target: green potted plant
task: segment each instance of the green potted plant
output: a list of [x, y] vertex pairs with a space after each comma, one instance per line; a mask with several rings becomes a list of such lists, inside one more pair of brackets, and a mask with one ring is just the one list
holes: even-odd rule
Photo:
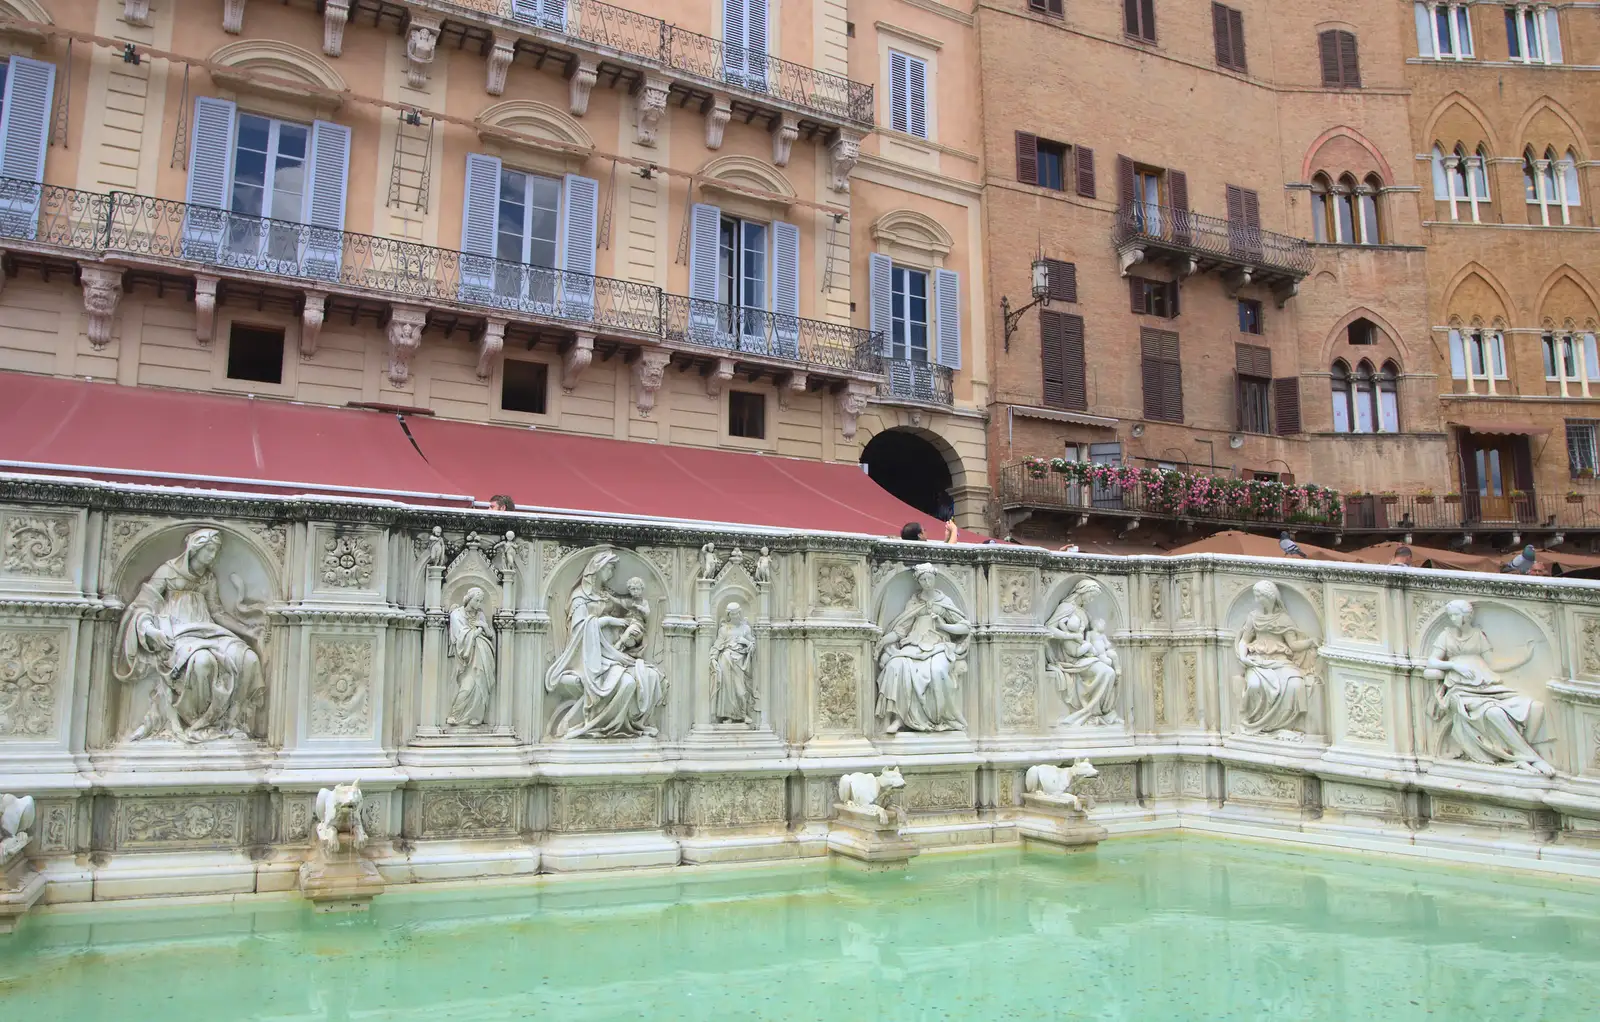
[[1584, 495], [1576, 490], [1569, 490], [1566, 495], [1566, 502], [1570, 504], [1581, 504], [1584, 499]]
[[1577, 474], [1577, 478], [1585, 480], [1592, 480], [1596, 477], [1594, 469], [1587, 467], [1582, 467]]
[[1414, 498], [1416, 503], [1420, 505], [1432, 505], [1435, 501], [1435, 495], [1431, 488], [1424, 488], [1418, 491]]
[[1462, 498], [1460, 492], [1450, 491], [1445, 494], [1443, 498], [1445, 504], [1459, 504]]
[[1393, 491], [1385, 490], [1380, 495], [1381, 502], [1386, 505], [1393, 505], [1399, 502], [1399, 495]]

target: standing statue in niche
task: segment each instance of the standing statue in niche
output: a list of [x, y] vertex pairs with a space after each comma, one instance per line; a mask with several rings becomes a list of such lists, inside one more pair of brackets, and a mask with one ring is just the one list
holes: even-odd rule
[[1305, 634], [1287, 612], [1278, 588], [1272, 581], [1259, 581], [1252, 589], [1258, 607], [1248, 615], [1236, 641], [1235, 653], [1246, 670], [1242, 678], [1243, 702], [1240, 718], [1241, 729], [1248, 734], [1273, 734], [1282, 739], [1295, 740], [1302, 736], [1310, 693], [1318, 681], [1314, 673], [1318, 642]]
[[711, 650], [712, 694], [712, 719], [719, 723], [754, 723], [756, 700], [752, 667], [755, 636], [739, 602], [729, 603], [719, 627], [716, 641]]
[[474, 586], [467, 591], [462, 604], [451, 611], [449, 617], [449, 654], [455, 661], [455, 676], [456, 688], [447, 719], [447, 725], [477, 727], [486, 723], [496, 680], [496, 651], [494, 630], [483, 607], [485, 593], [482, 588]]
[[755, 582], [762, 583], [770, 583], [772, 579], [772, 565], [769, 547], [761, 547], [755, 566], [753, 577]]
[[593, 555], [569, 598], [570, 638], [545, 676], [546, 690], [564, 701], [557, 711], [551, 733], [563, 739], [654, 736], [658, 730], [648, 722], [664, 700], [665, 682], [659, 669], [643, 658], [644, 638], [649, 618], [642, 579], [630, 579], [627, 597], [610, 590], [608, 584], [616, 569], [618, 554], [606, 550]]
[[222, 534], [217, 529], [201, 528], [186, 536], [183, 552], [162, 564], [142, 586], [121, 617], [113, 664], [114, 678], [126, 682], [151, 677], [153, 684], [150, 709], [129, 738], [133, 741], [162, 735], [193, 744], [217, 739], [250, 739], [253, 714], [264, 696], [261, 660], [262, 630], [265, 623], [258, 603], [246, 597], [236, 576], [232, 578], [241, 598], [232, 609], [224, 603], [213, 568], [222, 545]]
[[961, 730], [967, 726], [960, 705], [960, 678], [964, 673], [972, 624], [948, 596], [938, 591], [936, 570], [926, 562], [913, 568], [917, 588], [876, 646], [879, 666], [877, 710], [890, 734], [905, 730], [921, 732]]
[[1509, 688], [1502, 682], [1499, 674], [1517, 669], [1532, 661], [1537, 640], [1529, 640], [1524, 654], [1513, 662], [1496, 667], [1489, 662], [1492, 645], [1484, 631], [1475, 624], [1472, 603], [1456, 599], [1444, 608], [1450, 622], [1430, 647], [1424, 677], [1436, 683], [1430, 715], [1437, 722], [1436, 743], [1441, 758], [1466, 758], [1479, 763], [1510, 763], [1519, 768], [1551, 777], [1555, 771], [1537, 749], [1548, 742], [1542, 704]]
[[1117, 709], [1119, 680], [1121, 676], [1120, 659], [1105, 632], [1105, 621], [1090, 619], [1089, 604], [1105, 590], [1094, 579], [1082, 579], [1064, 598], [1046, 623], [1047, 640], [1046, 673], [1054, 682], [1068, 712], [1060, 720], [1061, 724], [1073, 726], [1110, 726], [1123, 723]]

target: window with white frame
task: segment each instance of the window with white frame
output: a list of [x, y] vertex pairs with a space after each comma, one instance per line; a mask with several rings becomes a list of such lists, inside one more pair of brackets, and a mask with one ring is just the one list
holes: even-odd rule
[[792, 357], [799, 352], [799, 230], [794, 224], [736, 216], [714, 205], [697, 203], [691, 208], [690, 266], [690, 334], [701, 343], [760, 351]]
[[1562, 58], [1558, 11], [1548, 4], [1516, 4], [1505, 7], [1505, 21], [1509, 56], [1512, 61], [1534, 64], [1561, 64]]
[[962, 367], [960, 273], [942, 268], [929, 269], [901, 263], [885, 254], [869, 254], [869, 330], [881, 336], [881, 350], [887, 362], [891, 395], [948, 403], [951, 374]]
[[929, 313], [928, 274], [922, 270], [897, 265], [892, 268], [892, 307], [889, 352], [892, 358], [925, 362], [929, 359], [928, 336]]
[[256, 217], [299, 225], [305, 219], [306, 173], [310, 131], [309, 126], [241, 112], [238, 118], [230, 208], [236, 216], [230, 219], [229, 250], [241, 254], [257, 249], [274, 260], [291, 260], [297, 251], [299, 231], [276, 225], [266, 231]]
[[1596, 425], [1595, 420], [1567, 420], [1565, 424], [1569, 459], [1569, 470], [1573, 477], [1585, 476], [1592, 478], [1600, 468], [1597, 462]]
[[536, 272], [537, 269], [554, 270], [558, 265], [558, 233], [562, 184], [559, 179], [502, 167], [500, 172], [496, 240], [496, 292], [502, 296], [525, 299], [541, 304], [553, 303], [557, 274]]
[[1564, 155], [1559, 155], [1553, 147], [1549, 147], [1539, 156], [1531, 146], [1524, 151], [1523, 172], [1529, 222], [1546, 226], [1572, 224], [1573, 210], [1579, 206], [1579, 182], [1576, 154], [1570, 150]]
[[1474, 326], [1470, 328], [1450, 328], [1449, 343], [1452, 378], [1465, 381], [1467, 393], [1478, 393], [1480, 382], [1488, 395], [1498, 393], [1497, 380], [1508, 380], [1503, 333], [1499, 330]]
[[569, 174], [559, 178], [505, 166], [498, 157], [469, 152], [466, 157], [461, 248], [461, 301], [546, 315], [584, 319], [592, 317], [594, 306], [594, 273], [596, 268], [599, 183], [595, 179]]
[[1563, 330], [1546, 330], [1542, 337], [1543, 362], [1546, 380], [1560, 384], [1561, 396], [1583, 397], [1600, 396], [1600, 353], [1596, 346], [1596, 335], [1592, 332], [1577, 332], [1570, 329]]
[[1473, 44], [1469, 2], [1417, 2], [1414, 6], [1419, 55], [1430, 58], [1463, 60], [1473, 56]]
[[749, 335], [761, 335], [764, 331], [764, 318], [758, 314], [768, 309], [768, 224], [723, 214], [719, 223], [718, 253], [717, 303], [724, 308], [728, 330]]
[[1353, 370], [1343, 359], [1334, 361], [1331, 374], [1332, 385], [1333, 429], [1338, 433], [1398, 432], [1398, 366], [1392, 361], [1385, 361], [1380, 369], [1375, 370], [1370, 362], [1363, 358]]
[[1457, 143], [1453, 150], [1447, 154], [1437, 142], [1432, 151], [1432, 174], [1435, 199], [1449, 203], [1451, 220], [1460, 220], [1464, 211], [1473, 223], [1480, 222], [1490, 200], [1489, 182], [1487, 173], [1488, 155], [1482, 144], [1474, 151], [1469, 152], [1463, 143]]
[[1325, 173], [1318, 173], [1312, 183], [1313, 240], [1320, 243], [1376, 245], [1383, 241], [1377, 198], [1383, 187], [1374, 174], [1359, 184], [1351, 174], [1343, 174], [1335, 184]]
[[929, 137], [927, 114], [928, 71], [926, 61], [892, 49], [889, 52], [890, 78], [890, 129], [925, 139]]

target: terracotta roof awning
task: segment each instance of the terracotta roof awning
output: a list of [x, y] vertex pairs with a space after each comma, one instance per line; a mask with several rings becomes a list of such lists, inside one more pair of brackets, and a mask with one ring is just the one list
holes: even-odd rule
[[1541, 436], [1551, 433], [1551, 427], [1528, 423], [1476, 422], [1451, 422], [1447, 424], [1474, 433], [1489, 435], [1508, 435]]

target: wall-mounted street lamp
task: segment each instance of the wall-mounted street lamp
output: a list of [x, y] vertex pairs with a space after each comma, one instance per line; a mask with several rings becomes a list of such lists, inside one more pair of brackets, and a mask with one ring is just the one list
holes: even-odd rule
[[1022, 315], [1036, 306], [1043, 305], [1047, 306], [1049, 302], [1049, 262], [1041, 256], [1033, 261], [1031, 294], [1033, 301], [1013, 311], [1010, 306], [1009, 298], [1003, 295], [1000, 301], [1003, 320], [1004, 341], [1004, 350], [1009, 352], [1009, 342], [1016, 329]]

